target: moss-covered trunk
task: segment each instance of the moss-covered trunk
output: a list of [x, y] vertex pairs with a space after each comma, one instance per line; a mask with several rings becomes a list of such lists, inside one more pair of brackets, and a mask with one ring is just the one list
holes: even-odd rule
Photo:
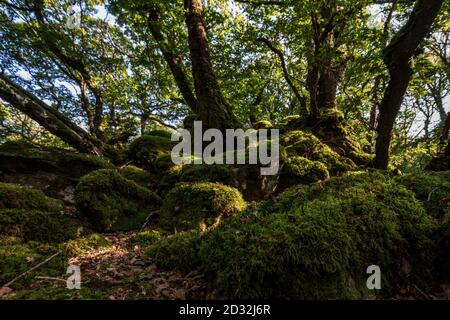
[[92, 136], [72, 122], [66, 117], [55, 109], [49, 106], [40, 100], [35, 96], [29, 93], [12, 81], [5, 75], [0, 75], [0, 98], [8, 102], [12, 107], [17, 109], [25, 114], [37, 122], [43, 127], [53, 134], [58, 137], [69, 145], [82, 152], [98, 155], [107, 155], [110, 150], [104, 143]]

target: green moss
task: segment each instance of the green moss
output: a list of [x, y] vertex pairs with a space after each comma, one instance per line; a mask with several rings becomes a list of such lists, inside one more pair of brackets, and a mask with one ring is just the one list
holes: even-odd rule
[[146, 253], [146, 256], [150, 258], [160, 268], [167, 270], [175, 270], [183, 272], [191, 272], [200, 266], [199, 249], [201, 241], [201, 236], [199, 232], [195, 231], [187, 231], [185, 232], [181, 232], [167, 238], [161, 239], [153, 244]]
[[[33, 266], [58, 252], [60, 247], [51, 244], [47, 244], [31, 241], [24, 244], [19, 238], [4, 237], [0, 237], [0, 275], [2, 275], [2, 283], [8, 282], [28, 270]], [[67, 263], [67, 255], [61, 254], [52, 259], [47, 263], [38, 269], [26, 275], [18, 281], [15, 282], [13, 288], [17, 290], [26, 286], [33, 280], [36, 275], [43, 275], [56, 277], [66, 273]]]
[[352, 160], [341, 156], [335, 152], [314, 135], [303, 131], [293, 131], [285, 134], [281, 137], [281, 144], [285, 146], [288, 156], [300, 156], [315, 161], [319, 161], [326, 165], [327, 169], [332, 173], [346, 172], [357, 168], [355, 164]]
[[174, 188], [176, 184], [180, 182], [180, 175], [178, 172], [174, 172], [176, 173], [169, 172], [162, 177], [158, 184], [157, 191], [158, 195], [160, 195], [164, 199], [169, 192], [169, 191], [173, 189]]
[[209, 165], [204, 164], [200, 165], [194, 165], [187, 167], [183, 168], [181, 174], [180, 181], [185, 182], [215, 182], [230, 185], [233, 183], [233, 176], [229, 167], [225, 165]]
[[92, 171], [100, 169], [110, 169], [115, 167], [105, 159], [100, 157], [79, 153], [64, 149], [44, 147], [21, 141], [7, 142], [0, 146], [0, 154], [4, 159], [4, 163], [1, 164], [0, 168], [6, 172], [12, 168], [14, 172], [18, 172], [41, 171], [57, 173], [64, 176], [74, 178], [79, 178], [87, 174]]
[[[280, 195], [278, 203], [268, 202], [255, 209], [249, 210], [226, 221], [206, 235], [199, 252], [204, 268], [217, 287], [229, 298], [253, 299], [260, 298], [317, 299], [364, 298], [374, 293], [368, 291], [366, 285], [367, 276], [365, 271], [369, 265], [376, 264], [383, 270], [382, 289], [379, 294], [389, 293], [399, 285], [412, 282], [425, 287], [430, 277], [430, 234], [432, 226], [420, 203], [415, 199], [414, 194], [383, 175], [362, 173], [358, 175], [347, 175], [341, 178], [334, 178], [321, 183], [293, 188]], [[405, 265], [413, 269], [409, 272]]]
[[162, 239], [162, 233], [156, 230], [149, 230], [147, 231], [140, 232], [132, 236], [130, 240], [131, 244], [136, 244], [147, 247], [148, 246], [152, 245], [156, 242]]
[[97, 234], [92, 234], [76, 239], [70, 240], [63, 244], [63, 247], [66, 253], [70, 255], [77, 255], [93, 250], [100, 248], [107, 247], [109, 246], [109, 243], [105, 237], [101, 235]]
[[19, 186], [14, 184], [0, 183], [0, 209], [21, 209], [38, 210], [55, 212], [59, 212], [63, 209], [62, 204], [63, 203], [58, 200], [46, 197], [40, 190]]
[[182, 165], [178, 164], [174, 164], [173, 162], [170, 154], [164, 154], [166, 155], [158, 156], [156, 159], [153, 164], [155, 170], [159, 175], [163, 175], [167, 173], [180, 171], [182, 167]]
[[137, 166], [143, 168], [152, 172], [156, 172], [156, 169], [154, 163], [158, 157], [165, 155], [170, 155], [172, 148], [175, 144], [169, 139], [163, 137], [146, 135], [136, 139], [130, 144], [128, 152], [129, 157], [133, 162]]
[[284, 173], [290, 176], [294, 176], [300, 179], [305, 182], [316, 182], [320, 180], [324, 180], [329, 178], [328, 168], [323, 163], [316, 161], [312, 161], [307, 159], [303, 157], [294, 156], [289, 158], [284, 162], [283, 173]]
[[38, 211], [34, 210], [14, 209], [0, 209], [0, 234], [18, 237], [26, 241], [55, 242], [59, 242], [78, 237], [83, 233], [84, 227], [75, 219], [59, 213]]
[[113, 165], [103, 158], [85, 154], [73, 153], [68, 156], [62, 156], [58, 163], [59, 166], [67, 169], [69, 175], [79, 178], [93, 171], [101, 169], [111, 169], [115, 167]]
[[273, 125], [270, 121], [266, 120], [261, 120], [263, 121], [259, 121], [253, 124], [253, 128], [257, 130], [262, 129], [269, 129], [273, 128]]
[[429, 214], [436, 218], [442, 219], [446, 214], [450, 213], [450, 171], [444, 171], [440, 172], [425, 172], [414, 174], [409, 174], [401, 176], [395, 178], [398, 182], [414, 192], [416, 196], [423, 204]]
[[237, 189], [217, 183], [180, 183], [167, 194], [160, 212], [160, 225], [163, 229], [172, 230], [175, 228], [179, 230], [196, 229], [195, 228], [205, 229], [219, 222], [221, 218], [235, 214], [246, 208], [246, 204], [241, 194]]
[[87, 218], [96, 230], [101, 231], [107, 231], [130, 230], [140, 227], [145, 221], [151, 211], [158, 207], [161, 202], [161, 198], [149, 190], [138, 185], [132, 181], [124, 178], [116, 170], [97, 170], [82, 178], [76, 188], [75, 198], [78, 210], [81, 215]]
[[169, 139], [171, 139], [172, 135], [171, 131], [160, 129], [158, 130], [153, 130], [147, 133], [146, 134], [146, 135], [153, 136], [157, 136]]
[[[15, 237], [0, 236], [0, 271], [1, 283], [5, 283], [28, 270], [32, 267], [53, 255], [61, 251], [58, 255], [42, 266], [26, 275], [14, 283], [12, 287], [15, 291], [14, 299], [46, 299], [67, 298], [58, 294], [54, 295], [53, 291], [38, 282], [39, 287], [34, 287], [36, 276], [59, 277], [66, 274], [66, 270], [68, 266], [68, 259], [73, 256], [108, 245], [107, 241], [103, 236], [92, 234], [91, 235], [59, 244], [50, 244], [34, 241], [24, 242], [20, 239]], [[65, 294], [69, 291], [65, 286], [65, 282], [63, 286]]]
[[154, 185], [155, 181], [154, 177], [148, 172], [145, 170], [131, 165], [127, 165], [119, 170], [120, 174], [125, 178], [134, 182], [143, 187], [149, 188], [150, 187]]

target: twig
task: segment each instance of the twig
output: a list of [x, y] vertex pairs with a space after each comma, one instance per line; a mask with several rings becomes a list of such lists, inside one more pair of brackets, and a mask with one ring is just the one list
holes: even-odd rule
[[147, 226], [149, 222], [151, 217], [157, 214], [159, 214], [160, 210], [155, 210], [150, 213], [146, 219], [146, 220], [140, 229], [141, 232], [146, 226]]
[[14, 283], [16, 281], [21, 278], [25, 275], [35, 270], [41, 266], [45, 264], [58, 255], [62, 253], [62, 250], [59, 251], [42, 262], [40, 263], [28, 270], [18, 276], [3, 286], [4, 287], [8, 287]]
[[55, 277], [51, 277], [39, 276], [34, 277], [37, 279], [44, 280], [50, 280], [59, 281], [66, 282], [66, 280], [64, 279], [59, 278]]
[[417, 285], [413, 284], [414, 288], [420, 293], [427, 299], [429, 300], [433, 300], [430, 296], [423, 292]]

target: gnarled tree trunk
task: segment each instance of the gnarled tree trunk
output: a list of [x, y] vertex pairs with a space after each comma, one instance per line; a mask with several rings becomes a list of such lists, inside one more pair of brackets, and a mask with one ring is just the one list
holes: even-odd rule
[[194, 81], [194, 85], [198, 103], [198, 110], [197, 114], [203, 123], [203, 128], [216, 128], [222, 130], [239, 127], [239, 123], [233, 113], [231, 107], [226, 101], [222, 94], [212, 67], [210, 56], [206, 30], [202, 16], [203, 9], [201, 0], [184, 0], [184, 4], [186, 11], [186, 23], [188, 31], [188, 38]]
[[89, 134], [84, 130], [69, 120], [62, 114], [55, 109], [49, 106], [32, 94], [26, 91], [3, 74], [0, 74], [0, 98], [7, 102], [12, 106], [28, 116], [50, 132], [65, 142], [69, 145], [82, 152], [98, 155], [107, 155], [109, 151], [107, 146], [102, 142]]
[[378, 127], [377, 129], [378, 133], [376, 145], [376, 156], [374, 162], [375, 167], [381, 169], [387, 169], [389, 158], [389, 150], [392, 132], [396, 117], [400, 109], [406, 91], [412, 75], [412, 70], [410, 61], [419, 46], [429, 31], [442, 6], [443, 0], [418, 0], [407, 23], [398, 33], [384, 51], [384, 61], [389, 70], [390, 80], [381, 103]]

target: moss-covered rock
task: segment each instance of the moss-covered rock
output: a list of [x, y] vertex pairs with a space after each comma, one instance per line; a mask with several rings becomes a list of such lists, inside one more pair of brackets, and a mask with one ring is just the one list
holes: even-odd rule
[[321, 162], [317, 161], [313, 161], [303, 157], [295, 156], [287, 159], [284, 164], [281, 174], [280, 181], [283, 185], [278, 187], [286, 188], [286, 186], [292, 186], [296, 184], [317, 182], [323, 180], [330, 178], [329, 173], [326, 165]]
[[160, 268], [167, 270], [176, 270], [182, 272], [191, 272], [200, 266], [199, 250], [201, 241], [201, 234], [197, 231], [192, 230], [190, 231], [180, 232], [166, 238], [162, 238], [155, 242], [146, 252], [146, 256], [150, 258]]
[[139, 245], [145, 247], [152, 245], [163, 238], [163, 237], [162, 233], [157, 230], [148, 230], [137, 233], [130, 238], [130, 243], [135, 245]]
[[60, 242], [76, 238], [83, 234], [85, 229], [79, 221], [75, 219], [59, 213], [38, 211], [34, 210], [14, 209], [0, 209], [0, 234], [4, 235], [17, 237], [26, 241], [55, 242]]
[[180, 181], [185, 182], [212, 182], [221, 183], [227, 185], [233, 185], [233, 175], [230, 166], [224, 165], [219, 165], [215, 164], [211, 165], [202, 164], [200, 165], [195, 165], [184, 167], [181, 172]]
[[293, 188], [280, 195], [278, 203], [269, 202], [231, 218], [207, 234], [201, 246], [200, 253], [202, 264], [217, 287], [229, 298], [274, 298], [309, 299], [364, 298], [374, 293], [367, 290], [367, 267], [374, 264], [380, 266], [383, 274], [381, 295], [391, 292], [399, 285], [411, 281], [425, 288], [430, 276], [431, 233], [432, 225], [421, 204], [415, 199], [414, 194], [384, 175], [361, 173], [331, 179], [321, 183]]
[[147, 171], [143, 169], [131, 165], [127, 165], [127, 166], [120, 168], [119, 171], [122, 176], [127, 179], [133, 181], [139, 185], [146, 188], [152, 189], [156, 186], [155, 185], [157, 182], [155, 177]]
[[152, 172], [156, 172], [155, 161], [160, 157], [166, 155], [170, 155], [172, 149], [175, 144], [170, 139], [159, 136], [155, 136], [147, 135], [138, 138], [133, 141], [130, 145], [128, 151], [128, 155], [135, 165], [144, 169], [148, 170]]
[[273, 125], [270, 121], [266, 120], [262, 120], [253, 124], [253, 128], [257, 130], [262, 129], [269, 129], [273, 128]]
[[353, 161], [336, 153], [313, 134], [302, 131], [293, 131], [285, 134], [281, 137], [281, 144], [285, 146], [288, 157], [297, 156], [306, 158], [310, 160], [322, 162], [332, 174], [354, 170], [356, 170], [357, 167]]
[[450, 213], [450, 171], [442, 171], [440, 172], [425, 172], [414, 174], [409, 174], [396, 177], [396, 181], [415, 193], [417, 198], [421, 201], [429, 214], [436, 218], [442, 219], [446, 214]]
[[167, 194], [160, 212], [160, 220], [159, 224], [161, 228], [169, 230], [175, 229], [180, 230], [199, 229], [203, 230], [219, 222], [223, 218], [237, 213], [246, 208], [246, 204], [241, 194], [237, 189], [217, 183], [180, 183]]
[[109, 168], [114, 168], [114, 166], [106, 160], [102, 158], [78, 153], [68, 150], [38, 146], [28, 143], [17, 141], [19, 142], [9, 142], [0, 146], [0, 181], [14, 183], [26, 186], [31, 186], [42, 191], [47, 195], [71, 203], [73, 202], [73, 192], [79, 178], [95, 170]]
[[0, 171], [7, 173], [33, 173], [39, 171], [50, 172], [74, 178], [79, 178], [93, 171], [108, 168], [113, 168], [113, 165], [103, 158], [95, 156], [83, 154], [63, 149], [44, 147], [21, 141], [15, 142], [8, 142], [0, 146]]
[[22, 209], [37, 210], [55, 212], [59, 212], [63, 209], [62, 202], [58, 200], [47, 197], [42, 191], [27, 187], [23, 187], [18, 185], [0, 182], [0, 209]]
[[138, 185], [134, 182], [125, 178], [118, 172], [114, 170], [97, 170], [82, 178], [76, 188], [76, 192], [75, 196], [78, 212], [87, 219], [97, 231], [107, 231], [130, 230], [142, 226], [150, 212], [155, 209], [161, 204], [161, 198], [149, 190]]
[[157, 136], [169, 139], [171, 139], [172, 135], [172, 133], [170, 131], [162, 129], [156, 129], [158, 130], [153, 130], [146, 133], [146, 135], [153, 136]]
[[68, 255], [77, 255], [100, 248], [108, 247], [110, 244], [106, 238], [102, 235], [93, 233], [86, 236], [71, 240], [68, 241], [62, 244], [62, 247]]

